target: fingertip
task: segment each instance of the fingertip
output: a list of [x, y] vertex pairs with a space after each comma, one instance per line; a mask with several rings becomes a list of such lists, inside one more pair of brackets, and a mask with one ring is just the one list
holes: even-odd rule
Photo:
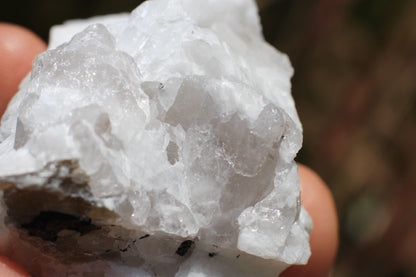
[[30, 275], [19, 265], [8, 258], [8, 257], [0, 255], [0, 276], [5, 277], [30, 277]]
[[311, 169], [303, 165], [299, 165], [298, 170], [301, 186], [301, 199], [303, 205], [312, 218], [314, 227], [310, 236], [310, 242], [312, 254], [307, 265], [300, 265], [292, 266], [280, 276], [287, 277], [298, 276], [317, 277], [328, 276], [334, 263], [338, 247], [338, 221], [335, 204], [332, 194], [322, 179]]
[[31, 69], [33, 61], [38, 54], [46, 50], [46, 44], [36, 35], [28, 29], [12, 24], [0, 22], [0, 116], [2, 115], [9, 101], [17, 91], [20, 82]]

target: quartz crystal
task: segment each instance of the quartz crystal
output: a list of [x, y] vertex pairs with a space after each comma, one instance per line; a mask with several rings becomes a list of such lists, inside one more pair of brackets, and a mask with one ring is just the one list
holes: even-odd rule
[[0, 250], [19, 262], [35, 276], [199, 276], [276, 276], [290, 264], [305, 264], [310, 256], [309, 238], [312, 222], [301, 204], [297, 168], [294, 158], [301, 145], [302, 131], [290, 90], [290, 79], [293, 72], [288, 57], [270, 46], [263, 40], [256, 3], [252, 0], [154, 0], [143, 3], [131, 13], [69, 22], [52, 29], [49, 50], [39, 55], [34, 63], [32, 71], [22, 83], [1, 121], [0, 135], [1, 241]]

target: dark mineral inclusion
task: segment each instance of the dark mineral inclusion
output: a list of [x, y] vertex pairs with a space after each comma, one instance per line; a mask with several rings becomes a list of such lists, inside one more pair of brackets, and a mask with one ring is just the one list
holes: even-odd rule
[[184, 256], [188, 251], [194, 243], [192, 240], [184, 240], [186, 241], [182, 242], [176, 251], [176, 255], [177, 254], [180, 256]]
[[21, 227], [28, 230], [29, 235], [39, 237], [47, 241], [55, 242], [58, 237], [58, 233], [63, 230], [72, 230], [78, 232], [82, 235], [92, 231], [100, 228], [91, 223], [91, 218], [84, 216], [77, 216], [58, 212], [54, 211], [42, 211], [29, 223], [24, 224], [23, 223]]

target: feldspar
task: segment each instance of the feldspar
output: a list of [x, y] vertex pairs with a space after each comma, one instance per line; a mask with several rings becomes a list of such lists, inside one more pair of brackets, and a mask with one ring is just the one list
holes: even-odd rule
[[254, 0], [152, 0], [144, 3], [131, 13], [70, 22], [53, 28], [49, 50], [38, 56], [28, 77], [24, 80], [2, 119], [0, 133], [1, 243], [0, 251], [7, 254], [38, 276], [276, 276], [290, 264], [306, 263], [310, 255], [309, 238], [312, 222], [300, 202], [299, 182], [294, 158], [301, 145], [302, 131], [290, 91], [290, 78], [293, 72], [287, 56], [273, 49], [263, 39]]

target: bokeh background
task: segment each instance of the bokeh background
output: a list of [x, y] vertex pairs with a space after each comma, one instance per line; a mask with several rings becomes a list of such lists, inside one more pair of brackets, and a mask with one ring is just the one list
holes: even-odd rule
[[[340, 221], [340, 248], [333, 276], [392, 276], [399, 277], [416, 276], [416, 75], [416, 0], [258, 0], [265, 38], [279, 49], [288, 54], [295, 69], [293, 80], [293, 93], [304, 128], [304, 146], [298, 157], [298, 161], [307, 164], [318, 172], [328, 184], [335, 197]], [[0, 21], [8, 21], [28, 27], [47, 40], [49, 27], [67, 19], [89, 17], [95, 15], [130, 11], [143, 1], [133, 0], [3, 0], [0, 9]]]

